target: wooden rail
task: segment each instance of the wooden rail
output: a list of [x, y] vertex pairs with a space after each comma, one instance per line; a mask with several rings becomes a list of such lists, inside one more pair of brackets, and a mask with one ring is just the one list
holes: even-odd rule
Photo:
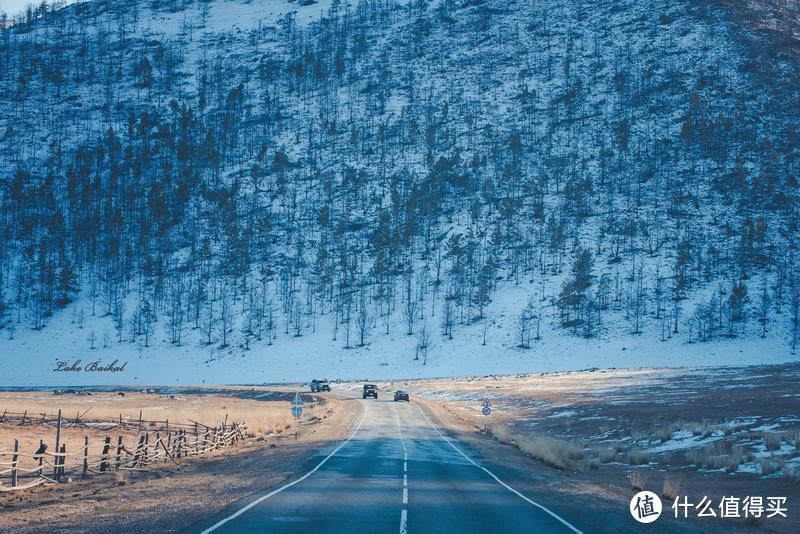
[[[62, 416], [60, 420], [63, 427], [100, 428], [104, 430], [109, 430], [114, 428], [159, 431], [168, 431], [186, 430], [196, 433], [203, 429], [207, 430], [214, 428], [192, 420], [188, 423], [177, 423], [166, 420], [142, 420], [141, 411], [138, 419], [123, 417], [121, 413], [118, 418], [106, 420], [94, 420], [87, 423], [83, 418], [89, 410], [82, 414], [78, 413], [75, 417]], [[0, 423], [17, 423], [21, 425], [57, 425], [59, 421], [59, 414], [36, 413], [32, 412], [12, 412], [5, 410], [0, 413]]]

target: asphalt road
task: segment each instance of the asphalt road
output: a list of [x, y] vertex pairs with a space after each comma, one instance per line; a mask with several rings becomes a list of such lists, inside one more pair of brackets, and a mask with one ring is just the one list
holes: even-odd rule
[[271, 488], [238, 502], [212, 517], [195, 524], [188, 532], [240, 533], [244, 532], [281, 533], [443, 533], [580, 532], [567, 519], [538, 504], [533, 496], [522, 494], [496, 477], [494, 473], [479, 465], [464, 446], [443, 434], [416, 404], [386, 400], [359, 400], [365, 410], [347, 441], [334, 444], [316, 458], [309, 469], [284, 485]]

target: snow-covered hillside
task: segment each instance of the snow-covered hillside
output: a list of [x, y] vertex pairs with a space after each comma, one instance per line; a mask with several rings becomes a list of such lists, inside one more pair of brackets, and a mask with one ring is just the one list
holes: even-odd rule
[[[115, 335], [111, 318], [99, 319], [81, 330], [70, 323], [69, 313], [59, 313], [45, 330], [19, 332], [14, 342], [4, 342], [2, 385], [195, 384], [218, 384], [306, 382], [315, 377], [349, 380], [368, 380], [531, 373], [613, 367], [617, 368], [770, 364], [796, 360], [781, 335], [762, 339], [755, 335], [718, 339], [713, 342], [689, 344], [685, 333], [661, 343], [659, 333], [649, 329], [639, 336], [630, 336], [623, 322], [594, 338], [575, 337], [551, 324], [542, 329], [542, 338], [529, 349], [519, 348], [514, 326], [520, 292], [528, 289], [506, 288], [493, 302], [484, 345], [484, 325], [480, 323], [460, 327], [451, 341], [435, 334], [426, 361], [415, 360], [418, 338], [405, 335], [404, 324], [392, 324], [388, 335], [379, 327], [368, 337], [365, 346], [344, 349], [341, 328], [335, 341], [331, 316], [317, 318], [316, 333], [307, 330], [299, 337], [279, 333], [272, 344], [255, 343], [246, 351], [234, 346], [221, 350], [217, 344], [185, 343], [179, 347], [170, 344], [166, 335], [159, 332], [150, 349], [131, 343], [117, 343], [115, 338], [104, 347], [103, 335]], [[59, 361], [72, 365], [78, 360], [81, 368], [98, 361], [105, 367], [117, 359], [117, 367], [127, 362], [123, 372], [53, 372]], [[95, 331], [97, 349], [89, 350], [90, 327]]]
[[[774, 363], [794, 359], [800, 323], [799, 197], [800, 147], [800, 44], [797, 13], [766, 2], [632, 0], [602, 1], [369, 1], [111, 0], [86, 2], [0, 24], [0, 260], [0, 385], [110, 382], [272, 382], [317, 376], [381, 378], [529, 372], [586, 367]], [[71, 362], [128, 361], [125, 371], [114, 375], [52, 372], [57, 360]]]

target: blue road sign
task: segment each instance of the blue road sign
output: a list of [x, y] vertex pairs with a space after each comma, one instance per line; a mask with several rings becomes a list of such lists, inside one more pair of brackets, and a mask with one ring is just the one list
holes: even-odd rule
[[491, 408], [489, 406], [485, 406], [482, 408], [482, 412], [484, 416], [489, 416], [491, 412]]
[[302, 415], [303, 409], [301, 406], [297, 405], [293, 406], [292, 406], [291, 410], [292, 414], [295, 418], [298, 418]]

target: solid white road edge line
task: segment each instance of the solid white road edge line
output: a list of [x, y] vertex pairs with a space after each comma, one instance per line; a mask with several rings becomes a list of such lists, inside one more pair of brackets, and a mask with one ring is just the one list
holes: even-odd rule
[[428, 417], [418, 404], [415, 401], [414, 404], [430, 426], [434, 430], [457, 452], [473, 465], [487, 473], [490, 476], [499, 484], [508, 490], [521, 498], [530, 504], [542, 510], [560, 522], [568, 528], [577, 534], [584, 534], [580, 530], [560, 516], [546, 507], [532, 500], [504, 482], [487, 468], [477, 463], [468, 456], [460, 449], [432, 423]]
[[230, 521], [238, 517], [263, 501], [303, 481], [313, 474], [318, 470], [343, 447], [350, 442], [360, 429], [366, 418], [368, 409], [366, 402], [364, 405], [364, 412], [362, 418], [355, 429], [347, 439], [338, 446], [318, 464], [310, 471], [301, 477], [276, 489], [265, 495], [253, 501], [236, 512], [229, 516], [221, 520], [202, 532], [201, 534], [208, 534]]

